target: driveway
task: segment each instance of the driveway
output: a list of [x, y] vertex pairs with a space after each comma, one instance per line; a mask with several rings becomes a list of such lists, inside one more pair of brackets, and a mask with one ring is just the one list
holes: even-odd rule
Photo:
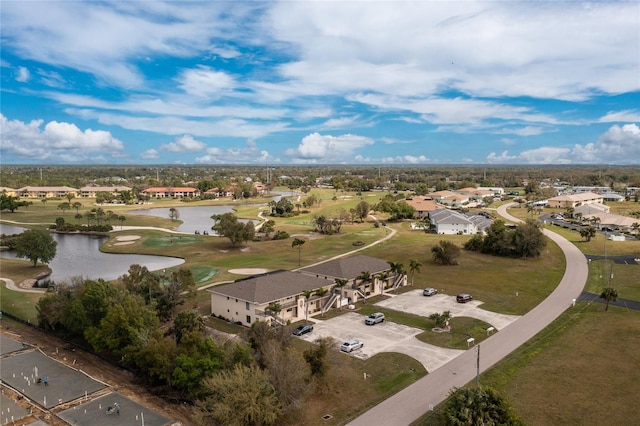
[[377, 303], [377, 306], [426, 317], [434, 313], [441, 313], [445, 311], [450, 311], [453, 317], [470, 317], [478, 319], [490, 324], [497, 330], [501, 330], [520, 317], [519, 316], [496, 313], [479, 308], [484, 302], [476, 300], [462, 304], [456, 302], [455, 296], [440, 294], [428, 297], [422, 296], [422, 290], [415, 290], [401, 294]]
[[389, 321], [370, 326], [364, 324], [365, 316], [354, 312], [349, 312], [328, 320], [314, 322], [314, 331], [301, 337], [301, 338], [310, 342], [322, 337], [330, 337], [336, 340], [336, 348], [345, 341], [351, 339], [356, 339], [364, 342], [363, 348], [344, 356], [353, 356], [363, 360], [382, 352], [396, 352], [405, 354], [412, 357], [422, 363], [429, 372], [433, 371], [458, 356], [465, 351], [443, 348], [422, 342], [414, 337], [424, 330], [399, 324]]

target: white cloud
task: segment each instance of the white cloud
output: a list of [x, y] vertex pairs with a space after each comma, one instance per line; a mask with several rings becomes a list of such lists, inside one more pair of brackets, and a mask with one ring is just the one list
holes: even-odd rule
[[149, 150], [145, 150], [141, 155], [141, 158], [147, 160], [159, 159], [159, 153], [157, 150], [153, 149], [147, 149]]
[[25, 67], [20, 66], [18, 69], [16, 80], [20, 82], [25, 82], [29, 81], [30, 77], [30, 73], [28, 69]]
[[519, 163], [536, 164], [640, 164], [640, 128], [635, 124], [627, 124], [622, 126], [614, 125], [601, 135], [596, 142], [584, 144], [575, 144], [572, 149], [568, 148], [546, 146], [524, 151], [516, 155], [509, 155], [507, 150], [497, 155], [494, 151], [487, 156], [487, 162], [492, 163], [515, 164]]
[[260, 149], [252, 139], [248, 139], [245, 147], [234, 147], [225, 149], [217, 147], [209, 147], [206, 151], [206, 155], [196, 158], [196, 163], [205, 164], [264, 164], [268, 162], [273, 163], [279, 162], [279, 160], [271, 156], [268, 151]]
[[583, 145], [576, 144], [573, 150], [573, 155], [578, 162], [589, 163], [635, 164], [640, 164], [640, 129], [637, 124], [627, 124], [622, 126], [615, 125], [610, 128], [594, 143], [590, 143]]
[[282, 2], [274, 4], [267, 23], [273, 30], [274, 37], [293, 46], [292, 50], [300, 52], [299, 61], [283, 65], [282, 72], [296, 87], [334, 92], [367, 90], [380, 93], [424, 97], [450, 87], [476, 97], [518, 96], [580, 100], [599, 93], [618, 93], [638, 90], [637, 55], [627, 54], [640, 50], [640, 40], [637, 35], [638, 4], [633, 2], [545, 2], [374, 2]]
[[94, 153], [101, 153], [109, 157], [120, 153], [124, 147], [123, 143], [112, 136], [110, 132], [87, 129], [82, 131], [74, 124], [63, 122], [51, 121], [42, 128], [43, 120], [33, 120], [27, 123], [17, 120], [8, 120], [4, 115], [0, 114], [0, 125], [2, 129], [0, 149], [3, 155], [9, 155], [14, 158], [28, 160], [74, 162], [90, 161]]
[[201, 66], [196, 69], [185, 70], [178, 78], [180, 84], [180, 88], [190, 95], [206, 98], [218, 97], [226, 92], [232, 90], [235, 86], [234, 78], [224, 72], [215, 71], [207, 67]]
[[304, 137], [301, 142], [296, 148], [287, 150], [285, 154], [293, 159], [294, 161], [328, 163], [335, 162], [340, 163], [345, 161], [349, 161], [355, 150], [371, 145], [374, 143], [370, 138], [356, 135], [347, 134], [339, 136], [323, 135], [315, 132]]
[[640, 122], [640, 111], [636, 110], [625, 110], [621, 111], [612, 111], [608, 112], [605, 116], [601, 117], [598, 121], [603, 123], [612, 122], [628, 122], [626, 123], [635, 122]]
[[176, 138], [174, 142], [166, 144], [160, 146], [160, 149], [165, 151], [177, 153], [184, 152], [196, 152], [204, 150], [206, 148], [206, 144], [203, 142], [195, 140], [191, 135], [183, 135], [183, 136]]

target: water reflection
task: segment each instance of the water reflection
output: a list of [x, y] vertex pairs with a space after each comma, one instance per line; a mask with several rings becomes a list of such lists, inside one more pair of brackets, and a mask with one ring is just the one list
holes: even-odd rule
[[[49, 278], [55, 281], [67, 281], [74, 276], [81, 276], [93, 279], [102, 278], [106, 280], [111, 280], [127, 273], [129, 268], [133, 263], [145, 266], [150, 270], [156, 270], [173, 267], [184, 263], [183, 259], [150, 255], [128, 254], [115, 254], [99, 252], [99, 247], [108, 238], [94, 236], [74, 234], [51, 234], [58, 244], [55, 258], [48, 265], [53, 271]], [[23, 228], [8, 225], [0, 224], [0, 232], [8, 235], [23, 232]], [[16, 258], [14, 251], [0, 251], [0, 258]]]

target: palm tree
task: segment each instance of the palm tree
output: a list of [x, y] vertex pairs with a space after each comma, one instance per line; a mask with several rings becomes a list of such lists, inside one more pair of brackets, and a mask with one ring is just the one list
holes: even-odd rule
[[364, 284], [363, 290], [364, 300], [366, 303], [366, 284], [372, 282], [373, 278], [370, 272], [368, 271], [362, 271], [358, 277], [356, 278], [361, 280], [361, 284]]
[[276, 319], [279, 319], [278, 316], [282, 309], [281, 305], [280, 304], [276, 302], [272, 302], [267, 306], [267, 310], [273, 312], [275, 315]]
[[340, 302], [339, 307], [341, 311], [342, 309], [342, 288], [350, 281], [347, 279], [342, 279], [336, 278], [335, 280], [336, 286], [339, 290], [339, 298]]
[[388, 280], [390, 275], [388, 271], [383, 271], [385, 272], [382, 272], [377, 275], [377, 279], [381, 282], [381, 293], [383, 292], [385, 287], [388, 282]]
[[[397, 277], [404, 274], [404, 268], [402, 263], [400, 262], [395, 262], [389, 261], [388, 263], [390, 266], [390, 270], [392, 274], [396, 277]], [[394, 280], [396, 279], [395, 277]]]
[[299, 255], [298, 262], [298, 266], [300, 266], [301, 262], [301, 251], [302, 245], [307, 241], [299, 238], [295, 238], [292, 243], [291, 247], [294, 248], [298, 248]]
[[121, 223], [121, 230], [123, 226], [123, 222], [126, 220], [126, 216], [122, 215], [121, 215], [117, 217], [119, 218], [118, 219]]
[[81, 202], [74, 202], [71, 207], [75, 209], [76, 209], [76, 213], [79, 213], [79, 208], [83, 207]]
[[599, 297], [605, 300], [606, 304], [605, 311], [608, 311], [609, 302], [612, 301], [616, 301], [618, 297], [618, 294], [616, 289], [612, 287], [609, 286], [604, 288]]
[[305, 322], [308, 322], [308, 306], [310, 297], [314, 294], [314, 292], [310, 290], [304, 290], [302, 293], [302, 294], [305, 299]]
[[[329, 291], [325, 288], [323, 287], [316, 290], [315, 289], [314, 295], [318, 296], [320, 301], [328, 292]], [[322, 310], [321, 315], [323, 317], [324, 317], [324, 313]]]
[[416, 272], [420, 273], [420, 268], [422, 265], [418, 260], [412, 259], [411, 258], [409, 268], [411, 276], [411, 283], [412, 287], [414, 283], [413, 277], [414, 279], [414, 273]]
[[636, 222], [634, 222], [631, 226], [632, 229], [634, 234], [637, 236], [639, 232], [640, 227], [640, 223]]

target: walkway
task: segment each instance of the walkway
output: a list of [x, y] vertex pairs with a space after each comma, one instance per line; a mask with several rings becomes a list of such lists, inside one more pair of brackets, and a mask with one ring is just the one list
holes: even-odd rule
[[[484, 372], [534, 336], [564, 312], [581, 293], [588, 277], [588, 266], [585, 256], [570, 242], [557, 234], [544, 230], [545, 235], [555, 242], [564, 252], [566, 259], [566, 268], [564, 276], [558, 286], [542, 303], [506, 328], [490, 337], [477, 346], [477, 351], [482, 347], [480, 359], [480, 372]], [[348, 424], [354, 426], [368, 426], [372, 425], [401, 426], [409, 425], [428, 411], [430, 407], [435, 406], [446, 399], [451, 389], [455, 387], [462, 387], [475, 378], [477, 354], [476, 350], [470, 349], [448, 363], [364, 413]], [[510, 205], [504, 205], [497, 209], [500, 215], [513, 222], [520, 222], [520, 220], [508, 214], [506, 210]]]

